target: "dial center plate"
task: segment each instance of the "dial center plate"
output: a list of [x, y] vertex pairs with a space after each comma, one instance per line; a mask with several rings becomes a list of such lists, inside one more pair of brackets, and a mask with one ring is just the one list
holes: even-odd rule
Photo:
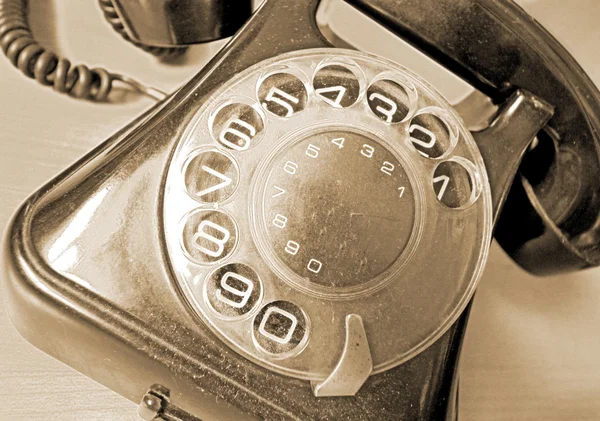
[[415, 219], [415, 199], [408, 175], [399, 160], [374, 136], [343, 130], [324, 130], [305, 136], [276, 155], [269, 165], [263, 196], [263, 222], [266, 228], [269, 243], [278, 259], [302, 280], [306, 280], [308, 289], [313, 284], [328, 288], [355, 288], [369, 283], [391, 268], [409, 243]]

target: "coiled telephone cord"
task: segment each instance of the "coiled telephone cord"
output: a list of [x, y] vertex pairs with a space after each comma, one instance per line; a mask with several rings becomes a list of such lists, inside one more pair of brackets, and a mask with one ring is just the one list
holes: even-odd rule
[[0, 0], [0, 47], [12, 64], [16, 67], [26, 76], [33, 79], [45, 86], [52, 86], [55, 91], [73, 96], [77, 98], [90, 99], [96, 101], [107, 101], [109, 95], [115, 86], [115, 82], [123, 84], [134, 91], [157, 100], [165, 99], [166, 94], [154, 88], [148, 87], [135, 80], [120, 74], [110, 72], [102, 67], [90, 68], [83, 64], [73, 66], [69, 60], [46, 49], [36, 41], [31, 31], [28, 20], [28, 0]]

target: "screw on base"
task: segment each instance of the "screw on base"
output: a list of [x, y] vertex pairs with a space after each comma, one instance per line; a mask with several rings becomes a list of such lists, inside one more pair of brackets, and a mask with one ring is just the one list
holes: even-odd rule
[[170, 399], [170, 390], [162, 385], [155, 384], [151, 386], [142, 399], [138, 407], [138, 414], [143, 420], [148, 421], [158, 420], [169, 421], [203, 421], [198, 418], [171, 404]]

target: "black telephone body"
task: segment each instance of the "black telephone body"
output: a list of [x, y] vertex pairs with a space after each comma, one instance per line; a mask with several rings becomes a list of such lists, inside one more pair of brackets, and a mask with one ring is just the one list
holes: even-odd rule
[[567, 51], [519, 6], [508, 0], [346, 0], [349, 4], [448, 68], [490, 99], [498, 108], [486, 128], [472, 132], [446, 100], [428, 83], [399, 64], [361, 51], [334, 47], [318, 19], [319, 0], [265, 0], [252, 16], [249, 1], [168, 1], [163, 8], [142, 8], [136, 0], [102, 0], [127, 39], [156, 52], [235, 34], [229, 43], [192, 79], [32, 195], [17, 212], [9, 228], [4, 250], [5, 286], [12, 320], [19, 332], [35, 346], [137, 403], [143, 419], [188, 420], [457, 420], [458, 359], [471, 303], [493, 236], [521, 267], [540, 275], [584, 269], [600, 264], [600, 153], [600, 93]]

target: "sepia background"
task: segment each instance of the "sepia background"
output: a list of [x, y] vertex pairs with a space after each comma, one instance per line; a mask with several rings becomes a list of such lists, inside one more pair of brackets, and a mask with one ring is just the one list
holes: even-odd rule
[[[535, 278], [523, 272], [494, 244], [489, 262], [476, 297], [462, 357], [460, 411], [462, 421], [539, 420], [600, 420], [600, 269], [549, 278]], [[151, 105], [151, 99], [135, 99], [113, 104], [95, 104], [62, 96], [25, 78], [0, 56], [0, 230], [4, 231], [11, 214], [28, 195]], [[0, 301], [0, 419], [20, 421], [137, 420], [135, 405], [39, 351], [23, 340], [12, 327], [2, 301]], [[77, 62], [103, 66], [132, 76], [167, 91], [177, 88], [199, 69], [224, 42], [194, 47], [183, 65], [167, 65], [125, 43], [104, 21], [95, 1], [49, 0], [31, 0], [32, 24], [36, 36], [47, 46]], [[564, 43], [596, 83], [600, 85], [600, 3], [596, 0], [519, 0], [521, 4]], [[427, 78], [452, 100], [460, 97], [465, 89], [460, 83], [450, 82], [451, 77], [430, 66], [418, 54], [406, 52], [397, 44], [376, 42], [373, 51], [389, 56]], [[361, 43], [377, 38], [377, 31], [363, 31]], [[340, 18], [340, 23], [351, 22], [354, 16]]]

